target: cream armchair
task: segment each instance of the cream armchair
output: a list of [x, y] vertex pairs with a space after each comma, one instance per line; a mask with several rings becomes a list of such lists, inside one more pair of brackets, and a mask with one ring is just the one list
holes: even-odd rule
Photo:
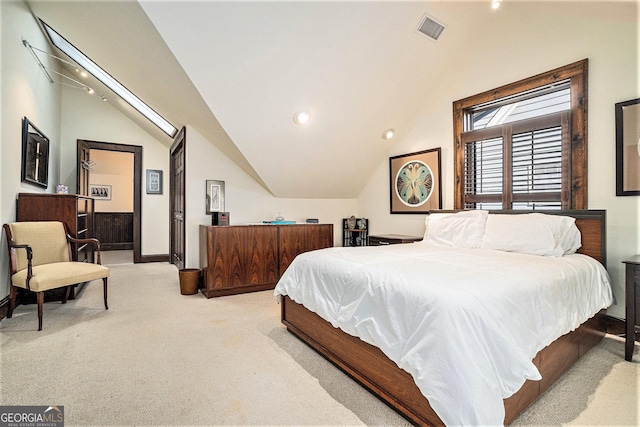
[[[42, 330], [42, 322], [44, 295], [44, 291], [52, 289], [67, 287], [62, 303], [66, 303], [72, 285], [102, 279], [105, 309], [108, 309], [107, 298], [107, 282], [109, 274], [109, 268], [100, 265], [100, 247], [97, 239], [75, 239], [68, 234], [65, 226], [62, 222], [52, 221], [37, 221], [35, 222], [17, 222], [3, 225], [7, 238], [10, 261], [11, 282], [10, 291], [10, 304], [6, 318], [11, 318], [15, 307], [17, 287], [36, 293], [38, 316], [38, 330]], [[72, 261], [70, 243], [94, 244], [97, 263], [76, 262]]]

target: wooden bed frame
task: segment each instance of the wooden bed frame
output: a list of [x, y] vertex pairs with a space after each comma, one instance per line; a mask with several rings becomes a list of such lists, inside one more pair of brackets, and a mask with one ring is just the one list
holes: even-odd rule
[[[444, 425], [432, 409], [408, 373], [400, 368], [377, 348], [343, 332], [303, 306], [284, 295], [281, 306], [281, 320], [288, 330], [344, 371], [413, 423], [417, 425]], [[546, 390], [584, 354], [601, 340], [606, 331], [604, 309], [574, 331], [561, 337], [539, 352], [533, 360], [543, 378], [539, 381], [527, 380], [519, 391], [505, 401], [505, 424], [509, 424], [531, 403]], [[606, 259], [605, 242], [605, 210], [545, 212], [573, 216], [582, 236], [582, 246], [578, 252], [591, 256], [604, 264]], [[526, 213], [519, 211], [501, 211], [497, 213]]]

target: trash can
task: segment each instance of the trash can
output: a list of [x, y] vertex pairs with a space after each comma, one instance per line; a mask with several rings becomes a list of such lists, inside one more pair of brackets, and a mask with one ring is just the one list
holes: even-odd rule
[[179, 275], [180, 291], [182, 295], [192, 295], [197, 293], [198, 291], [200, 280], [200, 269], [190, 268], [188, 269], [183, 269], [179, 270]]

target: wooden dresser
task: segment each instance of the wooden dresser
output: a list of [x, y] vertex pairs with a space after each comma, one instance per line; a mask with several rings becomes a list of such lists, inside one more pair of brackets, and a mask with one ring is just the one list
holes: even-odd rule
[[[94, 199], [85, 196], [75, 195], [47, 194], [19, 193], [17, 201], [16, 221], [62, 221], [66, 226], [71, 236], [77, 238], [89, 238], [94, 237], [93, 230]], [[86, 261], [93, 262], [93, 251], [92, 246], [72, 244], [72, 255], [73, 261]]]
[[282, 274], [297, 255], [304, 252], [333, 246], [333, 224], [289, 224], [287, 225], [270, 225], [200, 226], [200, 267], [203, 271], [204, 293], [207, 298], [262, 290], [273, 289]]
[[[93, 230], [94, 199], [85, 196], [73, 195], [31, 193], [19, 193], [17, 198], [16, 215], [16, 221], [60, 221], [65, 224], [70, 235], [76, 238], [89, 238], [94, 237]], [[92, 245], [71, 243], [72, 261], [89, 262], [94, 262], [94, 251]], [[62, 293], [58, 294], [53, 291], [46, 291], [50, 294], [45, 293], [45, 300], [57, 300], [62, 298]], [[71, 290], [70, 298], [74, 298], [80, 290], [77, 285]]]

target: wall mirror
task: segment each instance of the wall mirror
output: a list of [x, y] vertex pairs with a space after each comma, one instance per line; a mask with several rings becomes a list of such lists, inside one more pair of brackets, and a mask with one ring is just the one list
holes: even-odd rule
[[21, 180], [27, 182], [46, 188], [48, 185], [48, 173], [49, 151], [50, 140], [34, 125], [24, 116], [22, 126], [22, 157]]

